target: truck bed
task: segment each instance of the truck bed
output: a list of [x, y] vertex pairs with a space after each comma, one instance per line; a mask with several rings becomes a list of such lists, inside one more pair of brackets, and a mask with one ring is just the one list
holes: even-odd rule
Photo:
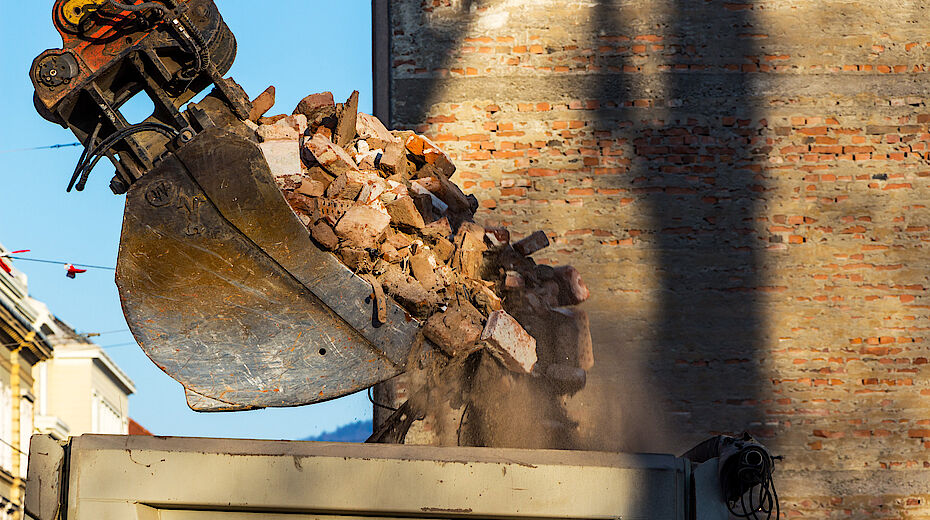
[[561, 518], [681, 520], [715, 517], [716, 464], [695, 466], [688, 461], [671, 455], [479, 448], [443, 448], [418, 446], [131, 436], [84, 435], [63, 443], [38, 435], [32, 439], [25, 507], [39, 520], [56, 520], [60, 508], [62, 520], [212, 520], [216, 519], [327, 520], [363, 518]]

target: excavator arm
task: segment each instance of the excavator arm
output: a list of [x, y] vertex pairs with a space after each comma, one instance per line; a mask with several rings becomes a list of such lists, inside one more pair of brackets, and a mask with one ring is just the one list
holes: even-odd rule
[[[303, 405], [335, 398], [372, 386], [403, 371], [420, 324], [390, 300], [386, 316], [378, 316], [370, 284], [355, 275], [330, 254], [319, 250], [276, 186], [253, 132], [245, 124], [252, 106], [243, 89], [226, 75], [235, 60], [236, 41], [212, 0], [56, 0], [52, 19], [63, 40], [62, 48], [44, 51], [31, 67], [36, 109], [44, 118], [71, 130], [86, 147], [67, 187], [83, 190], [96, 162], [106, 157], [116, 167], [110, 190], [126, 199], [116, 277], [124, 314], [137, 342], [155, 364], [185, 387], [189, 406], [200, 412]], [[154, 113], [141, 123], [130, 124], [119, 109], [135, 95], [147, 95], [155, 105]], [[199, 93], [211, 87], [212, 92], [199, 103], [189, 103]]]

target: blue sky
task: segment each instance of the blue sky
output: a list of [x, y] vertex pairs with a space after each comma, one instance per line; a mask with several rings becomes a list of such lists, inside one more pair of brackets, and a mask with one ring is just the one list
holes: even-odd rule
[[[35, 113], [28, 71], [34, 57], [46, 49], [60, 47], [61, 41], [50, 20], [53, 1], [3, 2], [4, 16], [0, 17], [0, 97], [4, 106], [0, 118], [0, 240], [8, 249], [31, 249], [34, 257], [105, 266], [115, 266], [124, 198], [112, 195], [107, 186], [114, 169], [104, 160], [97, 166], [84, 193], [65, 193], [65, 187], [80, 153], [80, 148], [22, 152], [6, 151], [76, 141], [70, 131], [47, 122]], [[320, 433], [352, 421], [370, 418], [371, 406], [363, 393], [322, 404], [297, 408], [221, 414], [197, 414], [187, 408], [180, 385], [156, 368], [132, 341], [123, 317], [111, 271], [91, 271], [73, 280], [67, 279], [61, 266], [19, 262], [15, 266], [28, 274], [31, 295], [47, 303], [52, 311], [80, 332], [115, 332], [95, 338], [136, 383], [138, 393], [130, 399], [130, 415], [158, 435], [296, 439]], [[277, 89], [277, 105], [268, 114], [290, 113], [302, 97], [313, 92], [332, 91], [337, 100], [347, 98], [354, 88], [360, 91], [360, 110], [371, 113], [371, 6], [368, 0], [248, 2], [244, 0], [216, 0], [221, 12], [238, 40], [239, 55], [230, 73], [253, 98], [272, 83]]]

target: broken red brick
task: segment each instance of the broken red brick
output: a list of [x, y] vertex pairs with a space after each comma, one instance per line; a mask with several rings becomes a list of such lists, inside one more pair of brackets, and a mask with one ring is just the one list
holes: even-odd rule
[[425, 317], [438, 302], [438, 296], [434, 293], [425, 290], [419, 282], [401, 271], [400, 267], [392, 264], [382, 276], [381, 280], [385, 291], [401, 304], [406, 310], [416, 317]]
[[387, 213], [368, 206], [359, 205], [349, 209], [338, 222], [335, 229], [337, 235], [351, 247], [368, 248], [375, 248], [385, 233], [390, 224], [390, 217]]
[[543, 231], [537, 231], [529, 236], [513, 244], [515, 250], [524, 256], [529, 256], [534, 253], [549, 246], [550, 244], [548, 237]]
[[311, 226], [311, 236], [320, 246], [327, 250], [331, 251], [336, 249], [339, 243], [339, 240], [332, 228], [329, 224], [321, 220]]
[[451, 356], [471, 354], [476, 348], [476, 344], [484, 330], [483, 317], [480, 312], [467, 302], [453, 301], [445, 312], [435, 314], [428, 319], [424, 325], [423, 330], [424, 335], [446, 353]]
[[295, 191], [301, 194], [311, 197], [320, 197], [324, 195], [327, 185], [320, 181], [311, 179], [304, 179]]
[[307, 117], [308, 122], [312, 123], [316, 122], [318, 124], [320, 119], [334, 115], [335, 109], [335, 104], [333, 96], [331, 92], [322, 92], [324, 93], [313, 94], [309, 95], [299, 102], [292, 114], [302, 114]]
[[410, 258], [410, 269], [412, 274], [426, 290], [433, 291], [438, 289], [442, 286], [442, 282], [436, 272], [438, 265], [437, 261], [429, 250], [422, 249]]
[[510, 234], [508, 230], [504, 228], [486, 228], [485, 238], [486, 242], [492, 247], [496, 248], [501, 247], [510, 243]]
[[444, 263], [448, 262], [452, 257], [456, 248], [453, 243], [446, 239], [441, 237], [435, 238], [435, 240], [432, 249], [438, 260]]
[[519, 273], [515, 271], [507, 271], [505, 275], [504, 287], [508, 289], [517, 289], [525, 287], [525, 282], [523, 276]]
[[576, 305], [586, 301], [589, 297], [589, 291], [586, 285], [583, 281], [579, 271], [574, 266], [560, 266], [555, 269], [555, 278], [559, 288], [558, 300], [560, 305], [564, 306], [569, 305]]
[[400, 197], [386, 204], [386, 208], [393, 222], [398, 225], [417, 229], [421, 229], [425, 227], [425, 223], [412, 198], [408, 196]]
[[297, 141], [305, 130], [307, 125], [306, 119], [303, 115], [286, 116], [279, 119], [272, 124], [264, 124], [258, 127], [256, 133], [262, 142], [280, 140]]
[[252, 108], [247, 119], [257, 123], [259, 119], [275, 105], [275, 86], [270, 86], [252, 101]]
[[385, 145], [378, 164], [380, 169], [389, 175], [406, 175], [408, 171], [408, 164], [406, 155], [406, 151], [402, 144], [396, 142], [392, 142]]
[[357, 172], [358, 169], [354, 161], [342, 148], [338, 146], [321, 134], [315, 134], [312, 139], [305, 140], [302, 151], [305, 160], [309, 163], [316, 163], [330, 173], [335, 176], [341, 175], [347, 172]]
[[452, 267], [457, 270], [464, 276], [468, 278], [479, 278], [484, 251], [487, 249], [483, 241], [484, 229], [480, 226], [471, 222], [465, 222], [460, 227], [456, 235], [454, 243], [457, 248], [453, 256]]
[[446, 178], [450, 177], [455, 171], [455, 167], [450, 158], [437, 145], [427, 138], [423, 136], [414, 134], [408, 137], [405, 143], [406, 148], [415, 156], [419, 158], [425, 163], [433, 167]]
[[382, 123], [378, 118], [364, 113], [358, 113], [356, 124], [356, 132], [359, 138], [368, 141], [373, 149], [383, 149], [390, 144], [395, 144], [403, 150], [403, 145]]
[[536, 340], [511, 316], [502, 310], [491, 314], [481, 335], [480, 339], [487, 344], [489, 352], [497, 358], [508, 369], [515, 372], [527, 374], [531, 373], [537, 360], [536, 347]]
[[356, 130], [358, 109], [359, 93], [357, 90], [352, 93], [347, 101], [341, 108], [336, 110], [337, 123], [334, 134], [334, 140], [337, 145], [341, 147], [347, 146], [356, 136]]
[[589, 370], [594, 366], [593, 345], [590, 329], [589, 319], [586, 312], [580, 309], [559, 308], [553, 309], [552, 318], [550, 323], [554, 338], [554, 344], [558, 351], [554, 353], [555, 359], [560, 363], [577, 367], [583, 370]]

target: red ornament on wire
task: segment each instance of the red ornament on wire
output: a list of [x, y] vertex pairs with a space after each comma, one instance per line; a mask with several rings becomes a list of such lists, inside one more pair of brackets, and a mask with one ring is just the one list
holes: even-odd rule
[[6, 273], [12, 275], [12, 266], [6, 262], [9, 261], [4, 259], [12, 255], [22, 253], [30, 252], [30, 250], [18, 250], [16, 251], [0, 253], [0, 268]]
[[87, 269], [82, 269], [76, 268], [73, 264], [65, 264], [64, 268], [65, 268], [67, 277], [73, 279], [79, 274], [87, 272]]

